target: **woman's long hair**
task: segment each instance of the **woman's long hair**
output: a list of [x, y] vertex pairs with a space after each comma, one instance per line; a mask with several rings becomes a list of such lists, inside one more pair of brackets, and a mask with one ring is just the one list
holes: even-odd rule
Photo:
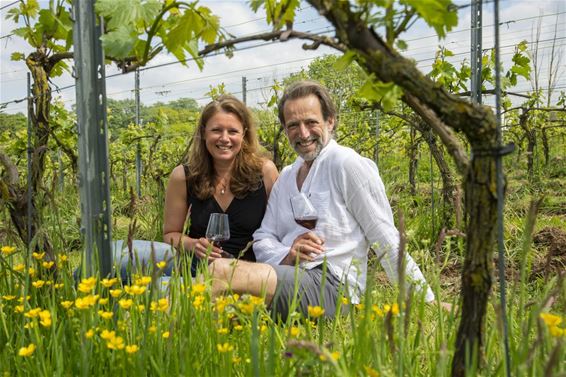
[[188, 153], [189, 173], [187, 178], [190, 194], [202, 200], [212, 197], [215, 191], [216, 175], [212, 157], [206, 147], [204, 133], [207, 122], [216, 114], [221, 111], [233, 114], [239, 119], [242, 124], [244, 133], [241, 148], [236, 156], [232, 169], [230, 183], [230, 190], [238, 199], [246, 196], [248, 192], [257, 190], [262, 185], [262, 173], [263, 159], [258, 155], [259, 145], [254, 122], [250, 111], [242, 102], [232, 95], [222, 95], [207, 105], [203, 110], [193, 139], [193, 143]]

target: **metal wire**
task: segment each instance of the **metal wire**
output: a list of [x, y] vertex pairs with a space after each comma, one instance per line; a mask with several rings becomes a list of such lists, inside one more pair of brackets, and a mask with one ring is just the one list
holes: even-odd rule
[[[506, 295], [505, 264], [504, 225], [504, 183], [502, 157], [501, 153], [498, 153], [496, 157], [497, 197], [497, 229], [498, 251], [499, 282], [501, 311], [503, 322], [503, 329], [505, 357], [506, 376], [511, 377], [511, 366], [508, 327]], [[494, 5], [494, 14], [495, 34], [494, 38], [495, 42], [495, 91], [497, 142], [497, 147], [501, 149], [502, 143], [501, 118], [501, 103], [500, 99], [501, 95], [500, 70], [499, 41], [499, 0], [495, 0]]]

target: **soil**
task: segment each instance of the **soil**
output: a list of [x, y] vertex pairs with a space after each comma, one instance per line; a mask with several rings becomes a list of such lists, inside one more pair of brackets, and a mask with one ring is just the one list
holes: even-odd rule
[[531, 274], [531, 278], [534, 278], [542, 276], [547, 277], [552, 274], [557, 274], [563, 272], [566, 268], [566, 232], [556, 227], [545, 227], [533, 236], [534, 245], [540, 247], [545, 247], [547, 251], [546, 255], [536, 259], [533, 264], [533, 269]]

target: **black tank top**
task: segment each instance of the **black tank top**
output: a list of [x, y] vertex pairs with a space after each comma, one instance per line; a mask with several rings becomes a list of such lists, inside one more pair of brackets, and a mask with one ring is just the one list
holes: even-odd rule
[[[251, 191], [242, 199], [234, 198], [227, 209], [224, 212], [214, 197], [201, 200], [191, 194], [187, 180], [187, 202], [191, 209], [190, 220], [190, 224], [188, 236], [192, 238], [200, 238], [205, 236], [209, 218], [211, 213], [228, 213], [230, 230], [230, 239], [222, 243], [222, 249], [236, 257], [244, 250], [249, 242], [253, 240], [252, 234], [259, 228], [266, 210], [267, 202], [267, 195], [265, 187], [262, 180], [261, 185], [257, 190]], [[251, 246], [240, 259], [251, 261], [255, 261], [255, 256]], [[188, 175], [189, 169], [187, 165], [183, 165], [186, 178]]]

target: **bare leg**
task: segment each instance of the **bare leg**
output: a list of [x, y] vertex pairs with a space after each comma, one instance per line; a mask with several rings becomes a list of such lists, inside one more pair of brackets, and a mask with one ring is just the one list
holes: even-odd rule
[[216, 259], [209, 264], [209, 270], [212, 277], [212, 297], [220, 296], [230, 289], [233, 293], [243, 294], [247, 293], [256, 296], [261, 296], [265, 295], [265, 302], [268, 306], [275, 293], [277, 282], [277, 278], [275, 270], [269, 264], [247, 262], [221, 258], [222, 259]]

